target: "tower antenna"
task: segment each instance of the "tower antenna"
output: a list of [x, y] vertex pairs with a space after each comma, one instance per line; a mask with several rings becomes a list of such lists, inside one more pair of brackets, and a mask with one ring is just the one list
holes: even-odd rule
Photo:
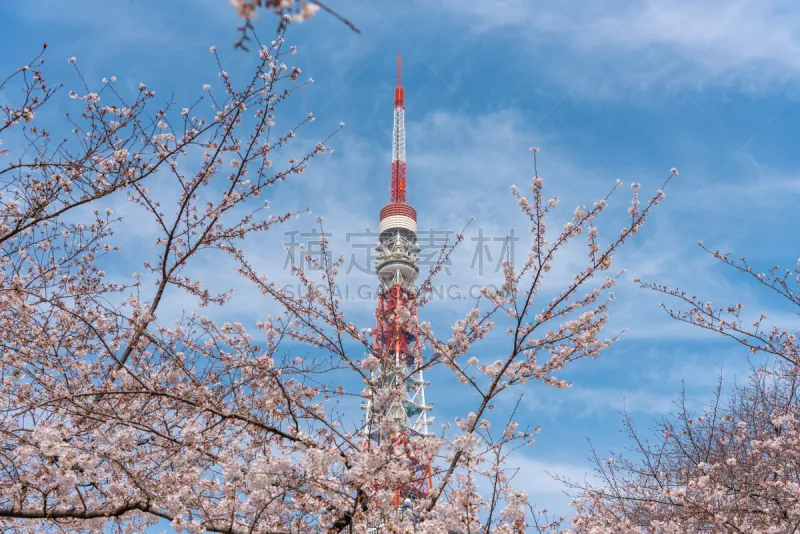
[[390, 201], [394, 203], [406, 203], [406, 165], [405, 154], [404, 99], [404, 89], [401, 84], [401, 54], [398, 54], [398, 84], [394, 91], [394, 119], [392, 149], [392, 164], [390, 194]]

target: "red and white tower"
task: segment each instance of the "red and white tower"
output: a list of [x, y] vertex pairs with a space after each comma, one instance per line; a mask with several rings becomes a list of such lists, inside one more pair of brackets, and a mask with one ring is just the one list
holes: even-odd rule
[[[416, 212], [406, 201], [406, 178], [404, 104], [404, 90], [401, 83], [401, 58], [398, 54], [398, 84], [394, 91], [394, 125], [392, 139], [392, 153], [390, 201], [380, 212], [377, 270], [380, 286], [378, 298], [374, 336], [375, 353], [382, 356], [381, 366], [373, 374], [374, 383], [380, 387], [402, 392], [396, 399], [378, 408], [371, 400], [365, 404], [366, 412], [365, 433], [369, 440], [378, 443], [387, 439], [397, 442], [407, 443], [410, 438], [429, 436], [428, 426], [434, 419], [427, 414], [432, 407], [425, 402], [425, 380], [420, 369], [422, 345], [414, 332], [417, 321], [417, 289], [415, 283], [419, 273]], [[429, 494], [432, 488], [430, 459], [411, 457], [414, 480], [395, 490], [394, 504], [401, 506]], [[383, 431], [388, 426], [401, 429], [390, 433]], [[387, 419], [394, 421], [394, 425], [382, 425]]]

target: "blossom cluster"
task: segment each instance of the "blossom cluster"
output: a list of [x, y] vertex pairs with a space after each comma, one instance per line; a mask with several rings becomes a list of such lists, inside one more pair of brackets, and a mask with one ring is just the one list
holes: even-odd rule
[[[599, 246], [594, 221], [607, 207], [606, 199], [576, 209], [564, 229], [548, 230], [547, 219], [559, 201], [544, 201], [544, 181], [534, 166], [530, 200], [514, 190], [514, 199], [530, 221], [531, 246], [523, 262], [503, 261], [503, 286], [484, 289], [482, 298], [443, 334], [417, 317], [430, 300], [432, 283], [464, 235], [444, 244], [428, 275], [398, 307], [380, 318], [423, 347], [407, 362], [411, 372], [454, 376], [466, 398], [476, 399], [439, 437], [411, 435], [393, 417], [382, 417], [374, 435], [346, 413], [356, 399], [385, 414], [414, 386], [370, 330], [349, 320], [334, 289], [344, 258], [325, 253], [304, 259], [316, 269], [292, 268], [301, 292], [289, 292], [263, 272], [241, 244], [308, 210], [295, 206], [273, 207], [274, 189], [302, 178], [312, 160], [330, 153], [329, 136], [294, 154], [298, 133], [315, 119], [310, 113], [288, 127], [278, 126], [284, 103], [307, 83], [300, 80], [301, 69], [284, 63], [294, 51], [281, 37], [252, 56], [254, 74], [243, 83], [223, 68], [219, 52], [211, 47], [218, 81], [202, 86], [203, 97], [192, 105], [157, 104], [155, 90], [143, 83], [129, 93], [119, 89], [113, 76], [94, 88], [70, 58], [80, 80], [66, 102], [73, 107], [65, 138], [55, 147], [50, 132], [38, 127], [36, 110], [55, 93], [44, 83], [36, 60], [5, 81], [23, 90], [9, 93], [4, 129], [25, 127], [25, 145], [8, 147], [1, 175], [9, 180], [0, 197], [0, 397], [0, 430], [4, 440], [0, 490], [0, 519], [11, 528], [51, 531], [103, 531], [113, 524], [133, 533], [166, 518], [177, 531], [333, 533], [386, 521], [398, 532], [522, 532], [529, 526], [527, 495], [514, 489], [508, 456], [519, 447], [533, 444], [536, 430], [521, 423], [515, 408], [502, 425], [489, 415], [505, 391], [533, 381], [563, 389], [571, 384], [558, 376], [574, 361], [597, 357], [617, 339], [601, 337], [617, 277], [609, 275], [613, 254], [638, 230], [662, 193], [631, 213], [631, 224], [606, 247]], [[255, 327], [189, 312], [170, 316], [168, 304], [185, 294], [201, 309], [228, 305], [233, 289], [212, 293], [191, 270], [201, 256], [211, 258], [216, 269], [231, 269], [281, 313], [259, 314]], [[586, 234], [590, 248], [586, 264], [552, 300], [539, 302], [542, 284], [559, 249]], [[150, 246], [133, 251], [132, 277], [119, 275], [110, 260], [120, 251], [118, 210], [151, 220]], [[397, 506], [398, 494], [424, 476], [431, 484], [409, 507]], [[485, 347], [500, 324], [509, 340], [499, 351]]]

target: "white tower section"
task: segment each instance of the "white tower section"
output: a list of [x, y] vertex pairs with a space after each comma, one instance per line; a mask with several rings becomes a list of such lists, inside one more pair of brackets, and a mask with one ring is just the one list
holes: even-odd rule
[[394, 123], [392, 147], [392, 161], [406, 163], [405, 144], [404, 107], [395, 107], [394, 112]]

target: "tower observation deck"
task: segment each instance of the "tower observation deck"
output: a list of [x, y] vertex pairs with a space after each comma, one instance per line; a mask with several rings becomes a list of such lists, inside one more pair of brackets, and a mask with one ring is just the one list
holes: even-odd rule
[[[430, 435], [428, 427], [434, 419], [428, 415], [432, 407], [425, 402], [425, 388], [428, 384], [418, 368], [422, 360], [422, 345], [411, 325], [417, 325], [417, 292], [416, 281], [419, 273], [418, 258], [420, 249], [417, 243], [417, 213], [407, 202], [404, 110], [404, 89], [401, 82], [401, 58], [398, 54], [398, 82], [394, 92], [394, 121], [392, 137], [392, 150], [390, 200], [380, 211], [379, 238], [376, 270], [379, 281], [379, 288], [373, 344], [376, 355], [381, 357], [380, 367], [373, 372], [372, 378], [377, 387], [400, 389], [403, 393], [398, 399], [378, 409], [369, 398], [364, 406], [366, 412], [364, 432], [368, 442], [379, 443], [387, 439], [406, 443], [410, 438]], [[415, 474], [414, 481], [395, 489], [394, 504], [400, 507], [413, 506], [413, 501], [428, 495], [432, 489], [430, 458], [412, 458], [412, 470]], [[388, 418], [395, 423], [392, 427], [401, 429], [387, 434], [382, 423]], [[378, 532], [379, 525], [368, 529], [368, 533]], [[408, 312], [410, 320], [403, 319]]]

